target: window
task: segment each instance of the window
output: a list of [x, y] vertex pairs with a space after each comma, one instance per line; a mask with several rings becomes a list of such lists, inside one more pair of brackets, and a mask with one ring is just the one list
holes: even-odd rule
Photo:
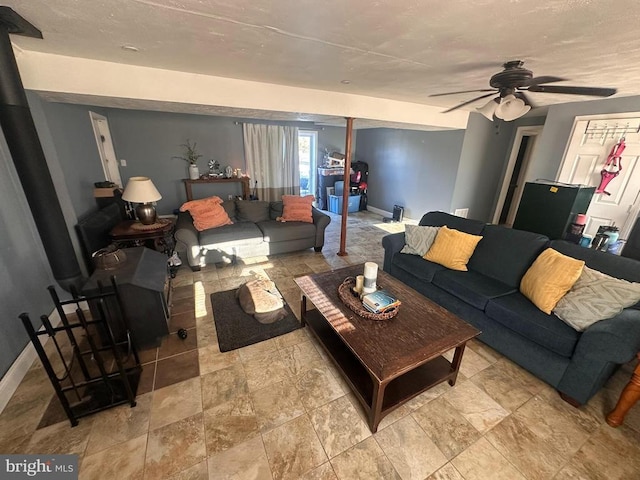
[[303, 130], [299, 130], [298, 138], [299, 158], [300, 190], [300, 195], [315, 195], [316, 185], [316, 181], [317, 149], [318, 135], [317, 131]]

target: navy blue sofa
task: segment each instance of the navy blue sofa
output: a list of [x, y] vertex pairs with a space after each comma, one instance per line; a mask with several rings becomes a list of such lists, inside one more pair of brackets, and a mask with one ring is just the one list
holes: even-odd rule
[[575, 406], [586, 403], [603, 385], [619, 365], [630, 361], [640, 349], [640, 311], [637, 305], [625, 310], [614, 318], [597, 322], [583, 332], [577, 332], [554, 315], [546, 315], [518, 291], [520, 280], [535, 259], [545, 248], [550, 247], [566, 255], [586, 261], [587, 266], [614, 277], [640, 283], [640, 262], [606, 253], [584, 248], [561, 240], [551, 241], [543, 235], [508, 228], [459, 217], [442, 212], [429, 212], [423, 216], [419, 225], [446, 226], [468, 233], [483, 236], [468, 264], [468, 272], [454, 271], [425, 260], [419, 256], [399, 253], [405, 244], [404, 232], [385, 236], [382, 241], [385, 252], [383, 269], [389, 273], [482, 331], [479, 339], [557, 389], [565, 400]]

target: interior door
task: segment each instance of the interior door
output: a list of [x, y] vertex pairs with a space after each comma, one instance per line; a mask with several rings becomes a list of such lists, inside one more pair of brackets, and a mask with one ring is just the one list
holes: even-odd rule
[[95, 136], [100, 157], [105, 175], [105, 179], [114, 183], [122, 188], [122, 181], [120, 175], [119, 168], [114, 149], [107, 119], [105, 117], [94, 112], [89, 112]]
[[522, 195], [526, 176], [533, 153], [537, 144], [537, 140], [542, 131], [542, 126], [529, 126], [527, 127], [518, 127], [515, 133], [513, 147], [507, 163], [502, 186], [494, 212], [492, 223], [511, 226], [514, 221]]
[[526, 174], [534, 143], [537, 137], [524, 135], [522, 139], [517, 158], [514, 168], [511, 180], [507, 189], [507, 196], [505, 200], [505, 205], [509, 205], [508, 210], [504, 213], [506, 217], [500, 219], [500, 222], [510, 226], [513, 225], [518, 208], [523, 193]]
[[[600, 128], [596, 129], [590, 124], [593, 133], [585, 133], [589, 121], [578, 121], [571, 142], [558, 178], [559, 182], [599, 186], [601, 179], [601, 172], [613, 147], [624, 135], [626, 146], [621, 159], [622, 169], [617, 177], [612, 180], [604, 190], [610, 194], [595, 194], [587, 212], [588, 220], [584, 233], [593, 236], [601, 225], [614, 225], [620, 228], [622, 238], [626, 238], [638, 213], [640, 185], [640, 133], [621, 131], [613, 126], [617, 124], [614, 119], [601, 124]], [[640, 119], [624, 119], [625, 124], [630, 123], [638, 124]], [[607, 124], [612, 125], [608, 129]]]

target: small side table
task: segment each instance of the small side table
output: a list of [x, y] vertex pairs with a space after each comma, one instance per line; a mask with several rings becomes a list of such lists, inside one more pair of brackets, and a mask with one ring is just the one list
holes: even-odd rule
[[176, 220], [172, 218], [161, 218], [156, 224], [150, 225], [142, 225], [139, 221], [131, 220], [122, 221], [113, 228], [110, 232], [110, 238], [122, 248], [137, 246], [146, 246], [160, 252], [170, 255], [173, 249], [174, 243], [173, 236]]
[[[613, 427], [619, 427], [623, 422], [626, 414], [630, 408], [634, 406], [636, 402], [640, 399], [640, 363], [636, 367], [630, 380], [623, 390], [614, 410], [607, 415], [606, 420], [609, 425]], [[638, 353], [638, 360], [640, 361], [640, 353]]]

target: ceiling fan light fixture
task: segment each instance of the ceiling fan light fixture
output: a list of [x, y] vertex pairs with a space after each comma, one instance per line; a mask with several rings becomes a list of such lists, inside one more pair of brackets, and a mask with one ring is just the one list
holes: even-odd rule
[[493, 119], [495, 112], [498, 107], [500, 100], [499, 96], [490, 100], [484, 106], [476, 108], [477, 111], [488, 119], [488, 120], [493, 121]]
[[[429, 95], [435, 97], [472, 93], [483, 93], [473, 98], [462, 102], [444, 111], [446, 113], [466, 107], [471, 104], [499, 93], [502, 98], [494, 113], [495, 117], [508, 121], [514, 120], [523, 116], [536, 105], [529, 96], [529, 92], [574, 95], [583, 95], [599, 97], [609, 97], [617, 92], [616, 88], [602, 87], [590, 87], [559, 85], [548, 85], [566, 80], [567, 79], [550, 75], [534, 76], [532, 71], [524, 68], [524, 62], [520, 60], [515, 60], [503, 63], [503, 70], [491, 76], [489, 83], [490, 89], [485, 88], [441, 93]], [[493, 105], [489, 104], [475, 109], [492, 121], [491, 114]]]
[[495, 116], [505, 121], [511, 121], [521, 117], [527, 113], [532, 108], [521, 99], [516, 97], [512, 93], [502, 98], [495, 111]]

